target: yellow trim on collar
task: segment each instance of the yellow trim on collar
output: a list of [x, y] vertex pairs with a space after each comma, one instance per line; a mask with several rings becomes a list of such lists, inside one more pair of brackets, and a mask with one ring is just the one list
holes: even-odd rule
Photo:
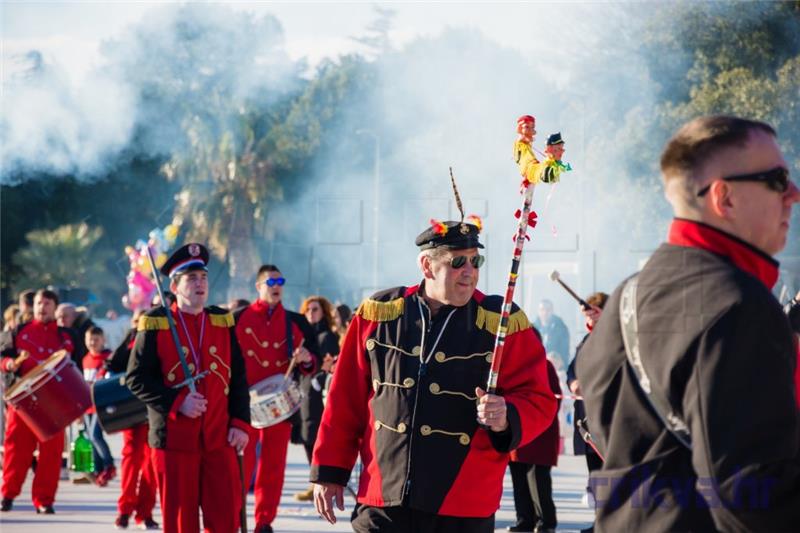
[[139, 320], [137, 326], [137, 331], [164, 330], [170, 329], [169, 328], [168, 322], [166, 317], [158, 317], [144, 316], [144, 315], [139, 317]]
[[233, 316], [231, 312], [228, 312], [224, 314], [209, 314], [209, 318], [212, 326], [221, 327], [234, 327], [234, 320]]
[[[476, 327], [484, 329], [493, 335], [497, 334], [500, 323], [501, 314], [486, 310], [485, 308], [479, 306], [477, 310], [476, 323]], [[510, 335], [523, 330], [530, 328], [531, 325], [523, 310], [520, 309], [510, 315], [507, 328], [506, 335]]]
[[404, 308], [404, 298], [400, 297], [388, 302], [382, 302], [369, 299], [362, 302], [355, 313], [367, 320], [375, 322], [381, 322], [394, 320], [398, 318], [403, 314]]

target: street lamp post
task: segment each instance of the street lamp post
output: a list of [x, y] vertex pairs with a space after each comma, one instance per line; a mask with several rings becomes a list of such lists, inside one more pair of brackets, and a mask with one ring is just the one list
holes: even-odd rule
[[380, 185], [380, 137], [374, 131], [367, 129], [358, 129], [355, 134], [371, 136], [374, 142], [373, 201], [373, 254], [372, 277], [372, 285], [374, 290], [378, 290], [378, 270], [379, 254], [378, 249], [379, 239]]

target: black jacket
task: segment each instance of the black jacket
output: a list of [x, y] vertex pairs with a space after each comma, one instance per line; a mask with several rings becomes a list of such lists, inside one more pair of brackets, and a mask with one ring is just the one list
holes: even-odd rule
[[641, 356], [655, 394], [668, 400], [671, 408], [686, 421], [692, 437], [692, 449], [685, 448], [662, 424], [644, 395], [626, 359], [619, 323], [620, 287], [614, 292], [576, 364], [593, 434], [606, 458], [603, 469], [591, 475], [597, 503], [597, 531], [796, 531], [800, 524], [800, 426], [793, 385], [796, 356], [786, 315], [764, 284], [725, 258], [702, 249], [663, 244], [640, 272], [637, 302]]

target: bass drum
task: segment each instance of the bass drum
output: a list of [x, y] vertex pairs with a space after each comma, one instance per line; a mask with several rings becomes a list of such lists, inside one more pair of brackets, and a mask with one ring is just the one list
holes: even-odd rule
[[4, 397], [5, 401], [13, 407], [34, 433], [39, 440], [45, 441], [55, 436], [86, 411], [92, 405], [90, 390], [81, 373], [66, 351], [59, 350], [26, 374], [8, 390]]
[[147, 421], [147, 410], [145, 404], [135, 397], [125, 384], [125, 374], [119, 373], [95, 382], [92, 387], [92, 402], [94, 406], [101, 426], [106, 433], [111, 433], [130, 428]]

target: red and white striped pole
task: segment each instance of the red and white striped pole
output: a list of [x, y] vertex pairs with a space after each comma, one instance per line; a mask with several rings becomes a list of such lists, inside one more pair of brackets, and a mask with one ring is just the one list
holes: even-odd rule
[[501, 364], [511, 308], [520, 264], [522, 251], [526, 238], [535, 184], [525, 181], [526, 185], [523, 194], [523, 205], [520, 211], [519, 222], [507, 288], [505, 294], [501, 312], [501, 317], [494, 347], [487, 387], [487, 393], [496, 394], [499, 371]]

